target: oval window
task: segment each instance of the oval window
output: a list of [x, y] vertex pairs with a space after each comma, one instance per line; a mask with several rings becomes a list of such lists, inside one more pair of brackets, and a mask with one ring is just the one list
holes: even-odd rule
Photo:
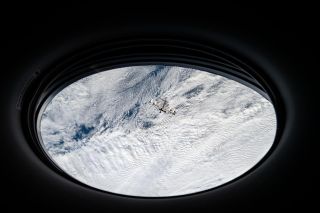
[[70, 176], [87, 185], [101, 190], [124, 195], [147, 197], [162, 197], [182, 195], [208, 190], [226, 183], [242, 175], [256, 165], [266, 154], [273, 144], [277, 130], [276, 115], [273, 104], [253, 89], [228, 78], [208, 72], [176, 66], [150, 65], [119, 68], [97, 73], [83, 78], [69, 85], [60, 91], [44, 106], [39, 118], [39, 133], [43, 148], [54, 163]]

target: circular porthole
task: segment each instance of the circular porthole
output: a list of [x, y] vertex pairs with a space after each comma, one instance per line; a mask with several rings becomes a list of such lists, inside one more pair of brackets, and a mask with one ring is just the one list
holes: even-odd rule
[[28, 134], [36, 151], [44, 161], [58, 172], [74, 181], [96, 189], [117, 194], [142, 197], [167, 197], [185, 195], [204, 191], [215, 188], [236, 179], [255, 167], [269, 152], [274, 144], [277, 131], [277, 118], [273, 98], [268, 87], [255, 71], [239, 60], [215, 49], [179, 41], [149, 41], [122, 43], [96, 47], [71, 56], [49, 69], [47, 73], [41, 73], [26, 95], [23, 120], [28, 127]]

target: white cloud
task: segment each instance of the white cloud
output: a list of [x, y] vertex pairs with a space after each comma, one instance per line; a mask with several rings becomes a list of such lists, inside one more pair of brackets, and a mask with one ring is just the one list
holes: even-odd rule
[[[272, 145], [276, 130], [276, 116], [272, 104], [255, 91], [239, 83], [220, 76], [196, 70], [178, 67], [158, 66], [136, 66], [102, 72], [85, 78], [67, 87], [58, 94], [47, 107], [41, 121], [41, 134], [45, 148], [53, 159], [66, 173], [88, 185], [104, 190], [122, 194], [151, 197], [180, 195], [209, 189], [230, 181], [252, 168], [266, 153]], [[149, 102], [158, 97], [165, 97], [171, 107], [176, 108], [176, 115], [161, 112]]]

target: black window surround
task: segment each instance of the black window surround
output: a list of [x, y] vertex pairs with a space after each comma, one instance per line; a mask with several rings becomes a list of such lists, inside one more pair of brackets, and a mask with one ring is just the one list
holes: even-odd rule
[[[260, 162], [247, 172], [239, 177], [227, 183], [228, 184], [235, 181], [251, 172], [265, 161], [277, 146], [284, 127], [285, 114], [283, 110], [282, 103], [277, 92], [268, 78], [261, 73], [259, 68], [247, 60], [229, 53], [230, 51], [220, 47], [218, 48], [212, 46], [174, 38], [131, 38], [127, 39], [98, 42], [94, 45], [84, 48], [70, 55], [65, 55], [51, 65], [43, 73], [36, 72], [32, 81], [26, 89], [19, 105], [23, 130], [26, 137], [35, 154], [48, 166], [59, 174], [72, 181], [87, 187], [97, 190], [78, 181], [71, 177], [56, 166], [43, 149], [39, 135], [39, 118], [45, 107], [52, 99], [55, 95], [68, 85], [86, 76], [99, 72], [127, 66], [160, 64], [192, 68], [220, 75], [239, 82], [253, 89], [270, 101], [274, 106], [277, 117], [277, 133], [272, 147]], [[221, 185], [211, 190], [221, 187], [225, 184]], [[179, 196], [193, 196], [191, 194]]]

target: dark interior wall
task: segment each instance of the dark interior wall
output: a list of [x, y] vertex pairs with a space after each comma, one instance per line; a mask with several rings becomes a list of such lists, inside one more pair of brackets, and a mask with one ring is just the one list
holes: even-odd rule
[[[318, 139], [315, 134], [319, 128], [317, 106], [318, 91], [316, 75], [318, 71], [316, 52], [317, 38], [315, 29], [318, 22], [312, 10], [278, 11], [269, 10], [261, 11], [253, 7], [239, 9], [237, 6], [227, 10], [218, 9], [214, 11], [197, 9], [191, 10], [170, 10], [160, 9], [144, 10], [140, 8], [128, 10], [84, 7], [79, 10], [72, 7], [63, 8], [46, 7], [46, 9], [9, 7], [7, 13], [2, 14], [3, 27], [2, 51], [5, 55], [3, 62], [5, 66], [1, 71], [1, 133], [2, 137], [1, 142], [1, 208], [17, 209], [22, 207], [24, 210], [45, 208], [61, 210], [101, 210], [108, 211], [113, 209], [142, 210], [178, 209], [183, 210], [204, 208], [210, 210], [273, 208], [312, 207], [315, 203], [317, 191], [317, 161], [315, 152]], [[235, 182], [218, 189], [192, 196], [188, 196], [171, 199], [142, 199], [122, 197], [99, 192], [80, 186], [56, 174], [37, 158], [22, 133], [19, 117], [19, 96], [36, 71], [44, 72], [47, 65], [61, 57], [100, 40], [118, 39], [132, 37], [147, 37], [158, 36], [180, 38], [212, 44], [233, 52], [259, 67], [264, 76], [273, 82], [283, 103], [285, 126], [279, 145], [270, 157], [255, 171]]]

